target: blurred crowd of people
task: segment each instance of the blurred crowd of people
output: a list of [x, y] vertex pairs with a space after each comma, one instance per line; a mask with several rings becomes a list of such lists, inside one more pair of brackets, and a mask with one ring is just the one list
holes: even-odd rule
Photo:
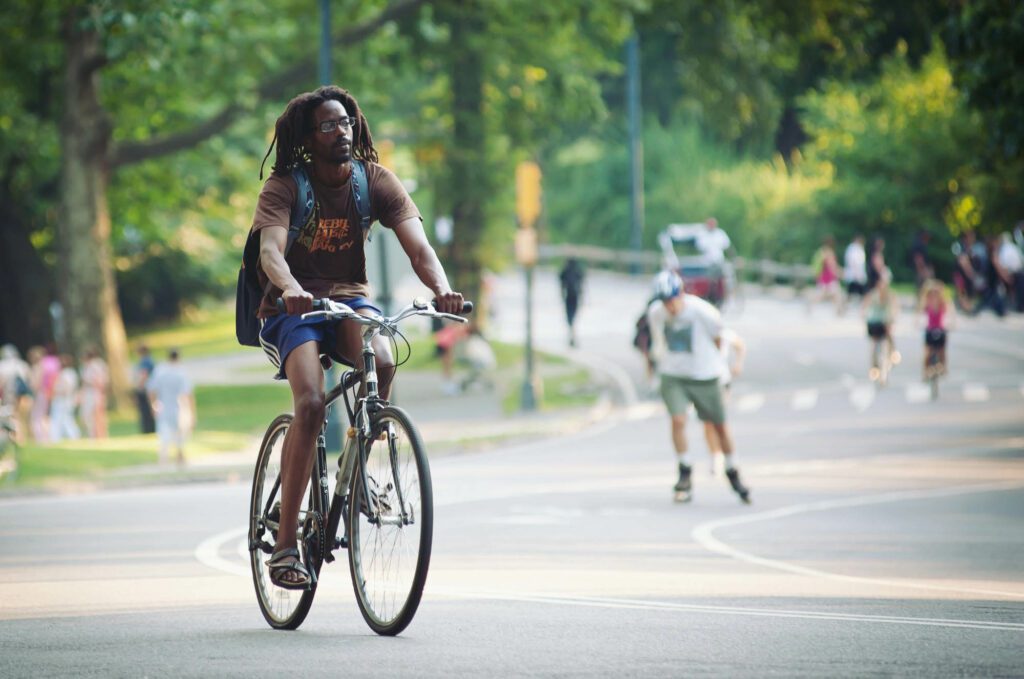
[[[1001, 317], [1009, 311], [1024, 312], [1024, 223], [1018, 225], [1013, 234], [1006, 232], [980, 239], [973, 230], [965, 232], [952, 244], [953, 270], [947, 281], [942, 281], [930, 254], [931, 234], [923, 229], [917, 232], [908, 251], [907, 263], [912, 272], [918, 296], [929, 281], [939, 280], [952, 286], [955, 293], [954, 302], [960, 311], [972, 315], [987, 309]], [[826, 237], [813, 257], [812, 266], [815, 277], [815, 290], [811, 302], [830, 301], [841, 314], [849, 302], [856, 298], [864, 299], [890, 271], [886, 259], [884, 238], [876, 237], [868, 246], [863, 235], [857, 235], [846, 247], [840, 264], [833, 237]]]
[[110, 380], [107, 365], [96, 350], [91, 348], [85, 352], [80, 369], [71, 355], [59, 353], [53, 344], [47, 347], [35, 346], [29, 349], [24, 360], [15, 345], [7, 344], [0, 348], [0, 403], [16, 422], [19, 436], [28, 435], [37, 442], [48, 443], [81, 438], [104, 438], [108, 435], [107, 422], [107, 396]]
[[[58, 353], [55, 345], [31, 347], [24, 358], [13, 344], [0, 346], [0, 405], [6, 417], [13, 421], [17, 439], [29, 438], [38, 443], [51, 443], [82, 438], [104, 439], [109, 435], [107, 417], [110, 388], [110, 373], [106, 363], [95, 348], [87, 348], [79, 365], [71, 355]], [[157, 433], [160, 438], [160, 461], [167, 461], [171, 445], [176, 447], [179, 461], [183, 461], [184, 440], [196, 417], [191, 385], [181, 368], [177, 350], [170, 350], [167, 363], [157, 366], [145, 345], [138, 347], [139, 358], [133, 374], [133, 394], [138, 415], [140, 433]]]

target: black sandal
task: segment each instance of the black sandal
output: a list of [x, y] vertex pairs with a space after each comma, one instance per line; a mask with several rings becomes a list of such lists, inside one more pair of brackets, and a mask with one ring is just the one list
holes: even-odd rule
[[[301, 560], [300, 553], [297, 548], [288, 548], [273, 554], [266, 564], [270, 571], [269, 576], [271, 581], [275, 586], [290, 590], [303, 590], [308, 588], [311, 582], [310, 574]], [[298, 573], [302, 578], [298, 580], [285, 580], [281, 577], [288, 572]], [[290, 557], [294, 557], [296, 561], [282, 561]]]

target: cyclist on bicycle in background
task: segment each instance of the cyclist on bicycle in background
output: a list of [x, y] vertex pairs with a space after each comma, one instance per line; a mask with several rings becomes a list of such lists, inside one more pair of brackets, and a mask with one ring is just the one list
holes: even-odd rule
[[925, 328], [924, 337], [925, 347], [923, 367], [923, 377], [924, 381], [947, 374], [946, 351], [946, 333], [955, 320], [955, 307], [947, 301], [946, 286], [940, 281], [932, 279], [924, 282], [919, 303], [919, 309], [924, 314]]
[[[425, 235], [419, 211], [397, 177], [379, 164], [368, 123], [353, 96], [342, 88], [326, 86], [293, 98], [275, 124], [276, 155], [272, 173], [260, 193], [251, 229], [260, 233], [259, 278], [265, 292], [257, 316], [261, 321], [260, 342], [278, 372], [277, 379], [287, 379], [294, 399], [294, 419], [288, 430], [282, 451], [280, 526], [272, 558], [267, 562], [274, 584], [289, 589], [303, 589], [310, 583], [310, 574], [300, 560], [295, 541], [299, 508], [314, 462], [314, 444], [325, 417], [324, 380], [320, 353], [349, 364], [358, 364], [362, 350], [360, 326], [353, 321], [327, 322], [320, 318], [304, 320], [298, 315], [311, 311], [314, 297], [330, 297], [365, 315], [381, 313], [369, 300], [364, 246], [368, 233], [362, 229], [351, 186], [352, 158], [364, 163], [370, 198], [370, 217], [395, 233], [417, 276], [435, 295], [438, 312], [455, 313], [462, 311], [463, 295], [452, 290], [442, 266]], [[285, 258], [291, 212], [298, 199], [298, 185], [290, 172], [303, 165], [312, 185], [316, 206]], [[374, 343], [381, 395], [387, 399], [395, 364], [386, 338], [378, 337]], [[282, 298], [288, 314], [279, 314], [275, 305], [277, 298]]]
[[[899, 364], [900, 355], [895, 346], [892, 334], [892, 327], [896, 314], [896, 301], [891, 289], [891, 271], [887, 268], [882, 271], [876, 284], [864, 298], [863, 311], [867, 326], [867, 333], [872, 342], [871, 365], [869, 376], [872, 381], [885, 381], [888, 369], [879, 361], [881, 348], [885, 353], [883, 358], [887, 364]], [[884, 342], [884, 347], [879, 346]]]
[[688, 502], [691, 498], [691, 466], [684, 461], [687, 450], [685, 427], [688, 407], [692, 402], [700, 420], [711, 423], [722, 451], [727, 480], [744, 502], [749, 502], [749, 491], [740, 480], [738, 471], [733, 464], [733, 444], [725, 419], [725, 412], [719, 380], [721, 365], [720, 348], [722, 340], [722, 325], [720, 313], [709, 303], [693, 295], [685, 294], [682, 280], [675, 272], [663, 271], [654, 279], [654, 301], [648, 311], [652, 342], [651, 346], [659, 374], [661, 394], [671, 417], [671, 436], [677, 458], [679, 477], [674, 489], [676, 502]]

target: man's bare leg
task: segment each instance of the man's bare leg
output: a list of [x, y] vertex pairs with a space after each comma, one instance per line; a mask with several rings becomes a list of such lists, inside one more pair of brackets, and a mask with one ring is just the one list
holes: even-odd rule
[[[307, 342], [293, 349], [286, 360], [285, 369], [293, 395], [294, 418], [285, 436], [281, 459], [280, 520], [275, 552], [296, 547], [296, 532], [300, 505], [311, 475], [315, 457], [315, 441], [324, 421], [324, 379], [319, 357], [319, 348], [317, 342]], [[301, 581], [301, 576], [292, 571], [284, 571], [282, 579], [293, 582]]]

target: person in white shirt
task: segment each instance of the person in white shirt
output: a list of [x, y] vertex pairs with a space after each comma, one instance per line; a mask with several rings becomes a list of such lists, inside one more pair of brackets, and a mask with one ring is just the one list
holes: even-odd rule
[[720, 314], [713, 306], [698, 297], [684, 293], [682, 280], [675, 272], [663, 271], [655, 278], [653, 302], [648, 311], [651, 339], [651, 350], [656, 359], [661, 385], [661, 394], [671, 417], [671, 435], [678, 462], [679, 478], [674, 488], [676, 501], [685, 502], [691, 499], [691, 467], [685, 460], [687, 445], [685, 433], [686, 414], [691, 402], [695, 407], [698, 417], [711, 425], [721, 445], [727, 477], [733, 489], [744, 502], [749, 502], [750, 491], [741, 483], [738, 470], [733, 465], [733, 444], [725, 419], [725, 413], [719, 381], [721, 366], [720, 350], [722, 329]]
[[846, 285], [846, 296], [844, 306], [855, 296], [863, 298], [867, 289], [867, 283], [866, 254], [864, 244], [864, 235], [857, 234], [844, 251], [843, 279]]
[[1014, 308], [1019, 312], [1024, 311], [1024, 254], [1019, 246], [1014, 242], [1009, 233], [1003, 232], [1001, 236], [1001, 242], [997, 251], [997, 260], [1000, 266], [1005, 273], [1007, 279], [1006, 284], [1014, 300]]
[[[179, 362], [179, 352], [172, 349], [169, 353], [169, 362], [157, 366], [147, 383], [147, 390], [157, 412], [156, 427], [160, 443], [159, 452], [159, 462], [164, 465], [168, 460], [169, 447], [174, 444], [176, 448], [178, 465], [184, 465], [184, 445], [187, 433], [195, 419], [195, 407], [191, 382], [184, 373]], [[185, 410], [180, 409], [183, 403]]]
[[80, 404], [80, 416], [85, 425], [86, 433], [89, 438], [107, 438], [108, 434], [106, 411], [107, 407], [107, 391], [109, 384], [109, 371], [105, 362], [100, 356], [97, 349], [91, 347], [85, 353], [86, 359], [82, 369], [82, 384]]

